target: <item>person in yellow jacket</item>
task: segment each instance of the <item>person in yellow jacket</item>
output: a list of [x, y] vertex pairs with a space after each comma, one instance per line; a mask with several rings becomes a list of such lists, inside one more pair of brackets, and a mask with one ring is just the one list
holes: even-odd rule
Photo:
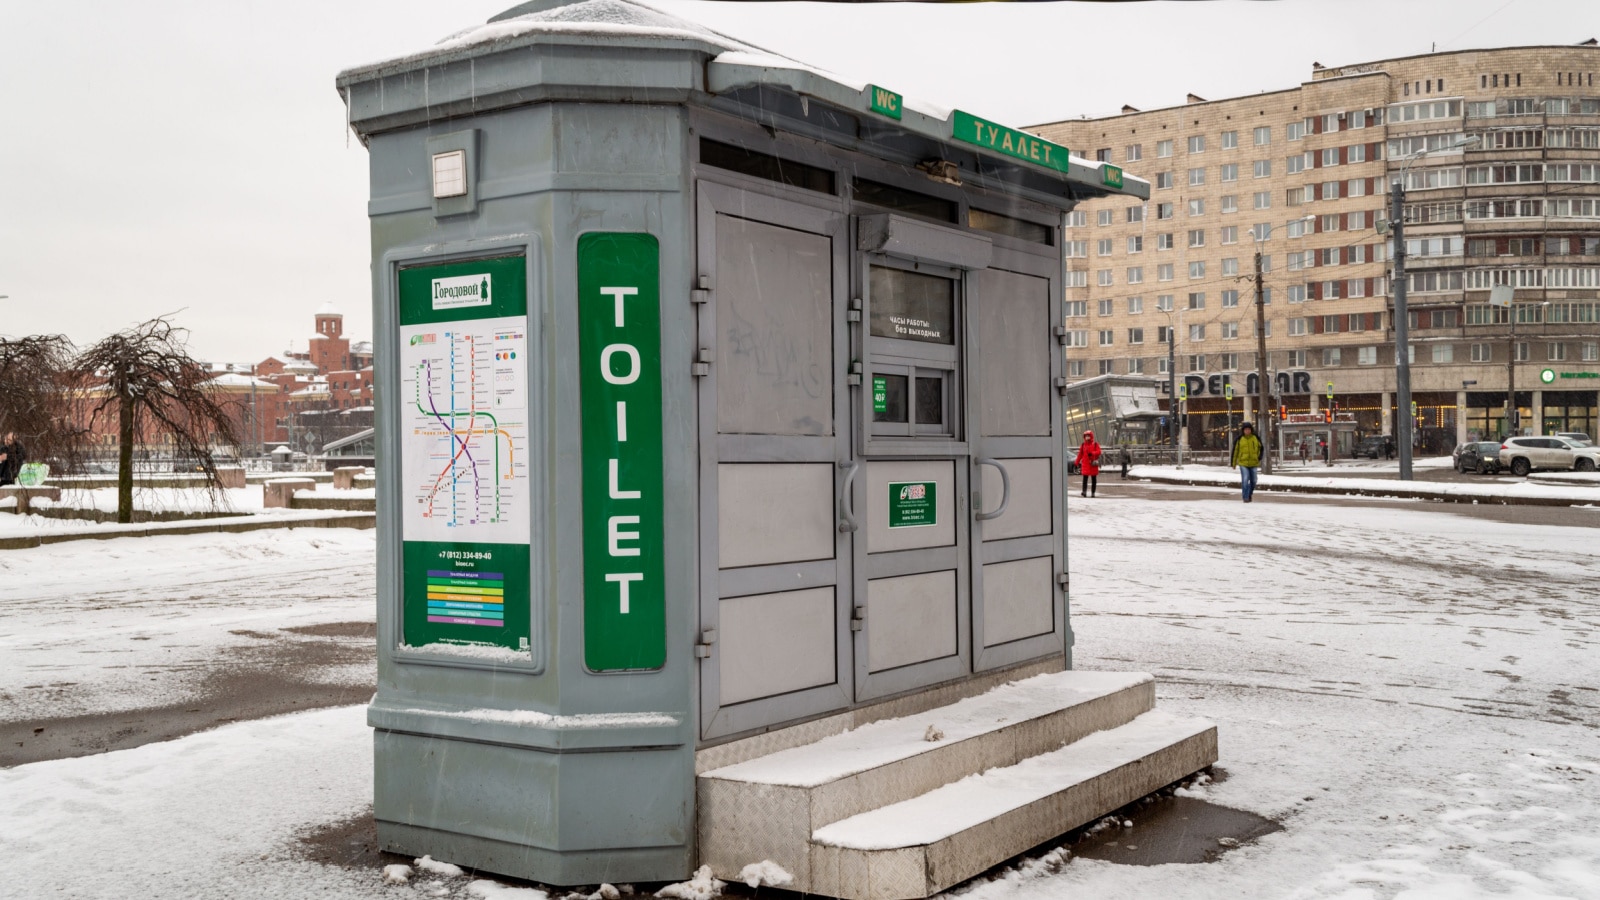
[[1240, 471], [1243, 502], [1250, 503], [1258, 480], [1258, 471], [1263, 453], [1262, 441], [1256, 436], [1250, 423], [1244, 423], [1241, 427], [1241, 433], [1234, 443], [1230, 459], [1230, 467], [1237, 467]]

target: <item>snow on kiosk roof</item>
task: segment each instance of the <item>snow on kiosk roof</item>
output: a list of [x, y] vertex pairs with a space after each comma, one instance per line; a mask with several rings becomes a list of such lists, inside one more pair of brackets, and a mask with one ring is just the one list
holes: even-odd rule
[[[553, 100], [620, 99], [629, 102], [696, 102], [905, 165], [937, 159], [956, 163], [962, 180], [982, 186], [993, 185], [1054, 206], [1115, 193], [1149, 199], [1149, 182], [1109, 164], [1070, 155], [1069, 149], [965, 111], [944, 109], [919, 98], [905, 98], [884, 86], [859, 83], [754, 46], [632, 0], [535, 0], [508, 9], [485, 24], [451, 35], [426, 50], [347, 69], [335, 81], [347, 104], [350, 123], [365, 142], [371, 134], [514, 105]], [[603, 74], [581, 66], [560, 48], [597, 47], [637, 51], [639, 64]], [[708, 65], [686, 65], [689, 54], [709, 57]], [[615, 76], [610, 83], [596, 83], [596, 76]]]

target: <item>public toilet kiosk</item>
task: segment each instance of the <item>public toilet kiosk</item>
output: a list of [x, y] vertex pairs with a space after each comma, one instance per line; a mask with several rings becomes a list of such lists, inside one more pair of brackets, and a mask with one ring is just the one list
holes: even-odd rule
[[1146, 198], [1147, 183], [967, 112], [920, 109], [885, 87], [854, 85], [626, 0], [527, 3], [412, 55], [344, 71], [336, 82], [370, 158], [377, 399], [379, 686], [368, 715], [375, 732], [375, 810], [382, 847], [557, 885], [680, 880], [704, 862], [728, 878], [743, 864], [770, 858], [794, 874], [793, 888], [848, 897], [858, 888], [814, 877], [808, 850], [759, 843], [812, 816], [716, 792], [705, 783], [720, 770], [880, 719], [922, 712], [1021, 678], [1070, 668], [1063, 493], [1062, 214], [1083, 198], [1118, 192]]

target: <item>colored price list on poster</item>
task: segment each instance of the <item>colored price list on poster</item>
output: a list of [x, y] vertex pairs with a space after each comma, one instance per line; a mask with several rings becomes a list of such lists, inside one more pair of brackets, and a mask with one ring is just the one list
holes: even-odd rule
[[504, 573], [436, 570], [428, 570], [427, 575], [427, 592], [428, 622], [439, 623], [504, 627]]

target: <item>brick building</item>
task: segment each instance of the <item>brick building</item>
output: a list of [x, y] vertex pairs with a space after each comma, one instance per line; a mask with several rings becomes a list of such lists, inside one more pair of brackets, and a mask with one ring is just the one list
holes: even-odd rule
[[[1272, 402], [1300, 414], [1320, 412], [1330, 381], [1342, 418], [1355, 426], [1340, 437], [1346, 444], [1363, 434], [1393, 434], [1396, 372], [1387, 191], [1403, 176], [1412, 377], [1420, 450], [1445, 453], [1459, 440], [1503, 435], [1509, 362], [1513, 365], [1522, 432], [1596, 431], [1600, 357], [1600, 46], [1586, 44], [1435, 53], [1331, 68], [1313, 63], [1310, 80], [1289, 88], [1211, 102], [1191, 94], [1183, 106], [1038, 125], [1029, 130], [1152, 181], [1151, 201], [1139, 205], [1115, 198], [1087, 202], [1070, 216], [1066, 240], [1069, 377], [1076, 380], [1102, 374], [1167, 376], [1169, 328], [1177, 378], [1190, 395], [1189, 447], [1221, 446], [1227, 432], [1221, 391], [1229, 384], [1249, 415], [1257, 378], [1254, 258], [1262, 258], [1269, 381], [1283, 390]], [[1492, 285], [1514, 286], [1512, 310], [1488, 304]]]

